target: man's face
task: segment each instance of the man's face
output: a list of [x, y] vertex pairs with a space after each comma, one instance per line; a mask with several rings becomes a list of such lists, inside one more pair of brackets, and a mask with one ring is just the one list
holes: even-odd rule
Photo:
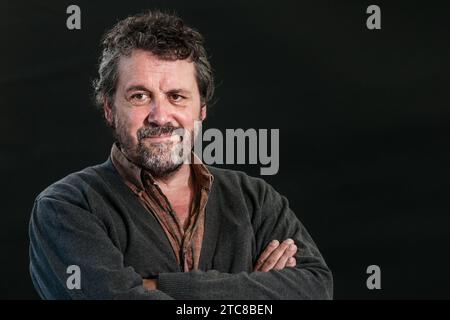
[[188, 143], [192, 148], [194, 127], [194, 121], [203, 120], [206, 116], [206, 106], [201, 106], [200, 96], [195, 76], [195, 68], [193, 63], [186, 60], [177, 60], [173, 61], [163, 60], [144, 50], [134, 50], [130, 56], [121, 58], [118, 65], [118, 80], [113, 105], [105, 104], [105, 116], [109, 124], [114, 128], [116, 137], [121, 146], [122, 151], [134, 162], [150, 171], [155, 177], [163, 177], [178, 169], [181, 165], [190, 155], [188, 151], [183, 149], [183, 143]]

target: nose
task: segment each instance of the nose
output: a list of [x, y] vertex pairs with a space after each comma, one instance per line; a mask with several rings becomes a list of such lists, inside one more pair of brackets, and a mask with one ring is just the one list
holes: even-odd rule
[[161, 126], [165, 125], [168, 121], [169, 120], [170, 106], [166, 105], [161, 99], [156, 98], [151, 102], [150, 109], [147, 119], [150, 125], [157, 126]]

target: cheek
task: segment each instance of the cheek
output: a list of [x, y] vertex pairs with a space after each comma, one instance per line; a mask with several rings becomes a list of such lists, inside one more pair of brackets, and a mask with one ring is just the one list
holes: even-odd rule
[[143, 126], [145, 118], [145, 117], [142, 113], [136, 112], [132, 112], [127, 115], [127, 122], [131, 130], [134, 130], [139, 128]]
[[194, 125], [194, 120], [197, 119], [190, 114], [181, 114], [177, 116], [176, 120], [178, 123], [178, 125], [185, 129], [189, 130], [193, 130], [192, 129]]
[[176, 120], [181, 126], [187, 129], [191, 129], [191, 131], [194, 127], [195, 121], [201, 121], [201, 115], [200, 108], [193, 108], [188, 111], [190, 112], [185, 112], [177, 114]]
[[142, 127], [144, 122], [145, 116], [138, 112], [130, 112], [128, 113], [121, 113], [116, 120], [116, 123], [120, 129], [121, 132], [131, 136], [134, 138], [132, 139], [137, 139], [136, 137], [136, 133], [138, 129]]

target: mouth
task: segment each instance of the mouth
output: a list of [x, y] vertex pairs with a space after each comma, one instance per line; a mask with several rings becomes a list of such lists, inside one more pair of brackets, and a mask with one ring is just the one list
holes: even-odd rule
[[158, 142], [172, 140], [173, 137], [174, 139], [177, 135], [170, 133], [166, 133], [168, 134], [163, 134], [148, 136], [142, 139], [144, 140], [148, 140], [154, 142]]

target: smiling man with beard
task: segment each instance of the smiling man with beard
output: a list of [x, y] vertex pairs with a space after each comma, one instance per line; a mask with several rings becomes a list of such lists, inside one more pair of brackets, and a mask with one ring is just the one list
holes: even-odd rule
[[[107, 162], [69, 175], [48, 187], [36, 199], [30, 221], [30, 272], [36, 291], [46, 299], [332, 299], [332, 275], [313, 240], [288, 205], [288, 201], [261, 179], [249, 177], [243, 172], [214, 168], [200, 163], [191, 149], [195, 140], [194, 123], [206, 119], [207, 107], [213, 95], [213, 77], [200, 34], [186, 25], [176, 16], [159, 12], [148, 12], [121, 20], [104, 36], [98, 78], [94, 83], [97, 103], [102, 109], [107, 122], [112, 128], [116, 139]], [[77, 275], [67, 273], [74, 267], [79, 271]], [[75, 276], [78, 285], [69, 285]]]

